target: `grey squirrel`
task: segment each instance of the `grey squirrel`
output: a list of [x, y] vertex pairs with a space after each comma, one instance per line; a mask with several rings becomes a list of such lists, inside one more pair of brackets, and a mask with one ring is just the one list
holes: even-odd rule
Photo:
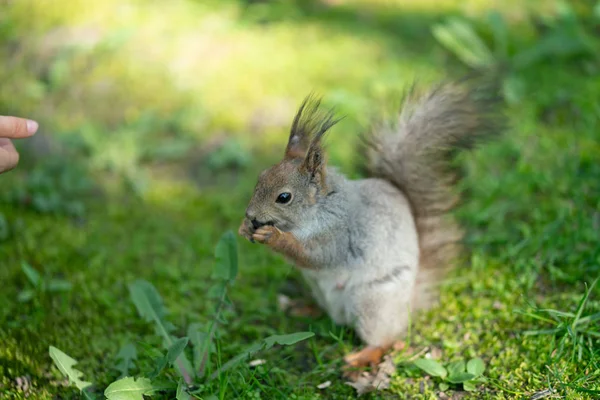
[[283, 160], [261, 173], [238, 233], [251, 241], [265, 244], [299, 267], [317, 302], [336, 323], [353, 326], [367, 347], [344, 358], [350, 366], [376, 365], [386, 351], [406, 333], [410, 312], [430, 307], [437, 299], [437, 287], [449, 269], [455, 264], [460, 251], [461, 229], [449, 214], [460, 198], [453, 188], [457, 178], [448, 165], [455, 151], [468, 148], [482, 138], [500, 136], [505, 126], [499, 98], [487, 80], [466, 80], [440, 84], [419, 96], [414, 88], [408, 92], [396, 122], [383, 123], [366, 136], [369, 178], [352, 181], [327, 165], [323, 137], [336, 122], [333, 114], [322, 110], [318, 99], [307, 97], [294, 118]]

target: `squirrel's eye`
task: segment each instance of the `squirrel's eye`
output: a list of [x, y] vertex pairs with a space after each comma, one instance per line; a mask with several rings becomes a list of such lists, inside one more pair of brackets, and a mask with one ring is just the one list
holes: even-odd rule
[[291, 199], [292, 197], [291, 193], [287, 192], [285, 192], [278, 195], [276, 202], [279, 203], [284, 204], [288, 203]]

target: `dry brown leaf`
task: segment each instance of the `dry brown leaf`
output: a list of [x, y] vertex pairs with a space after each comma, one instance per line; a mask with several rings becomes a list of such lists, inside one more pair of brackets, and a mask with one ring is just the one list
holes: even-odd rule
[[371, 372], [372, 373], [365, 372], [359, 376], [354, 382], [347, 382], [345, 383], [355, 388], [358, 395], [361, 395], [372, 391], [386, 389], [390, 387], [390, 379], [396, 369], [391, 357], [392, 356], [386, 355], [383, 362], [378, 365], [375, 373]]
[[391, 356], [387, 355], [383, 357], [383, 362], [379, 364], [378, 369], [378, 373], [383, 373], [388, 375], [389, 376], [393, 375], [395, 373], [396, 369]]

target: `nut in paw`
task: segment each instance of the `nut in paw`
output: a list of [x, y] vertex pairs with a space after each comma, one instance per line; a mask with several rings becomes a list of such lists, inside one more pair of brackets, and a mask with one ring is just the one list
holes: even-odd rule
[[257, 242], [262, 243], [268, 243], [272, 241], [279, 235], [279, 231], [276, 227], [269, 225], [258, 228], [252, 235], [252, 239]]

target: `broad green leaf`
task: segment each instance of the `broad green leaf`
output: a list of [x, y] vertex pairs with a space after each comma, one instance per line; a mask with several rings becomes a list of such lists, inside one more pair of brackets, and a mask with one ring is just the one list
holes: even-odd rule
[[47, 289], [51, 292], [68, 291], [72, 289], [72, 284], [69, 282], [64, 280], [56, 279], [51, 279], [48, 283]]
[[[137, 280], [129, 285], [130, 294], [140, 316], [147, 322], [154, 322], [157, 334], [163, 337], [163, 346], [168, 349], [173, 345], [174, 341], [170, 333], [175, 327], [163, 318], [167, 313], [159, 294], [152, 284], [143, 280]], [[176, 361], [176, 365], [177, 369], [186, 382], [191, 382], [192, 366], [185, 354], [181, 354]]]
[[238, 257], [237, 242], [235, 236], [232, 231], [227, 231], [221, 238], [216, 246], [215, 255], [216, 262], [213, 272], [214, 277], [223, 279], [229, 281], [233, 281], [237, 275], [238, 267]]
[[121, 374], [120, 379], [128, 375], [129, 371], [133, 365], [133, 361], [137, 359], [137, 353], [135, 345], [130, 342], [126, 342], [120, 349], [118, 354], [116, 358], [118, 362], [114, 368], [118, 370]]
[[475, 378], [476, 377], [472, 374], [465, 372], [460, 372], [453, 375], [449, 375], [446, 377], [446, 381], [457, 384], [458, 383], [462, 383], [470, 380]]
[[132, 377], [126, 377], [112, 383], [105, 389], [104, 394], [108, 400], [144, 400], [144, 395], [150, 396], [160, 389], [155, 388], [150, 380], [146, 378], [139, 378], [136, 380]]
[[273, 345], [277, 344], [282, 345], [292, 345], [309, 338], [314, 336], [314, 332], [299, 332], [285, 335], [274, 335], [264, 339], [265, 346], [266, 349], [270, 349]]
[[143, 280], [137, 280], [129, 285], [130, 295], [132, 300], [135, 305], [140, 316], [147, 322], [154, 322], [157, 334], [161, 335], [167, 344], [166, 347], [171, 346], [171, 341], [169, 332], [173, 330], [173, 326], [162, 319], [167, 315], [162, 300], [162, 299], [152, 284]]
[[183, 351], [187, 345], [189, 341], [189, 337], [184, 337], [176, 340], [173, 344], [168, 350], [166, 357], [168, 362], [172, 364], [179, 356]]
[[21, 265], [22, 270], [30, 282], [33, 286], [38, 287], [41, 283], [42, 280], [40, 274], [26, 262], [23, 261]]
[[150, 379], [154, 379], [158, 377], [158, 376], [167, 365], [167, 360], [166, 356], [164, 356], [154, 360], [156, 363], [153, 371], [146, 375]]
[[70, 382], [76, 386], [80, 391], [87, 387], [92, 383], [81, 380], [83, 373], [73, 368], [78, 362], [60, 350], [52, 346], [49, 346], [49, 354], [52, 359], [57, 367], [61, 372], [64, 375], [68, 378]]
[[450, 376], [465, 372], [466, 365], [464, 360], [458, 360], [447, 365], [446, 370], [447, 368], [448, 374]]
[[[205, 346], [205, 342], [208, 338], [207, 334], [204, 330], [203, 325], [196, 323], [192, 323], [188, 328], [187, 334], [193, 346], [193, 351], [194, 357], [193, 361], [194, 371], [200, 370], [202, 359], [202, 350]], [[213, 350], [209, 348], [210, 352]]]
[[158, 360], [156, 367], [154, 371], [150, 377], [152, 379], [158, 376], [167, 365], [168, 364], [174, 364], [176, 360], [181, 354], [187, 345], [189, 340], [187, 337], [186, 337], [175, 340], [174, 342], [169, 348], [165, 356]]
[[447, 377], [447, 372], [445, 368], [441, 364], [436, 361], [429, 359], [422, 359], [415, 360], [414, 365], [416, 366], [431, 376], [435, 376], [443, 378]]
[[480, 358], [475, 358], [470, 360], [467, 364], [466, 368], [468, 373], [472, 374], [476, 377], [478, 377], [482, 375], [485, 370], [485, 365], [482, 359]]
[[472, 381], [465, 381], [467, 382], [463, 382], [463, 389], [466, 391], [476, 391], [477, 389], [476, 383]]
[[439, 390], [442, 391], [446, 391], [449, 387], [449, 385], [447, 383], [443, 382], [442, 381], [439, 385]]
[[190, 400], [191, 398], [186, 389], [186, 386], [182, 380], [180, 380], [177, 387], [176, 398], [176, 400]]

